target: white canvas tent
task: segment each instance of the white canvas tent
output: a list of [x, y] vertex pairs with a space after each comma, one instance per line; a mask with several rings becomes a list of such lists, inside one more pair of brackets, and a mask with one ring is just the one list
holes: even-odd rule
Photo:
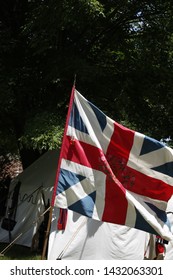
[[48, 259], [62, 259], [77, 260], [82, 259], [86, 260], [103, 259], [108, 260], [115, 259], [122, 260], [144, 259], [145, 251], [146, 251], [149, 239], [149, 234], [141, 231], [123, 226], [100, 222], [95, 220], [89, 219], [85, 217], [71, 211], [68, 211], [68, 216], [67, 223], [65, 231], [56, 231], [57, 222], [57, 218], [56, 209], [54, 209], [51, 231], [49, 239], [49, 246]]
[[[31, 247], [33, 237], [42, 221], [43, 221], [43, 217], [39, 219], [39, 217], [45, 210], [44, 199], [46, 204], [48, 203], [48, 199], [51, 200], [52, 192], [54, 184], [57, 164], [59, 155], [58, 151], [49, 151], [44, 154], [37, 160], [14, 179], [10, 185], [8, 202], [7, 203], [7, 212], [10, 207], [11, 205], [15, 187], [18, 182], [21, 182], [18, 198], [16, 215], [14, 219], [17, 222], [10, 234], [12, 241], [20, 235], [22, 235], [14, 243], [26, 246]], [[0, 228], [0, 242], [9, 242], [9, 231], [2, 228], [3, 219], [1, 219]], [[32, 223], [37, 220], [39, 220], [35, 223]], [[6, 214], [6, 218], [8, 218], [7, 213]]]

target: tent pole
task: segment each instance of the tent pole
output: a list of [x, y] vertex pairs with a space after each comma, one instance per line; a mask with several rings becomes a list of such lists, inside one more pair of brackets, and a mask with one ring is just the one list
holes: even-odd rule
[[50, 206], [49, 217], [48, 223], [47, 225], [47, 229], [45, 233], [45, 236], [43, 248], [41, 259], [42, 260], [46, 259], [45, 258], [46, 252], [48, 241], [50, 230], [51, 225], [52, 217], [53, 208], [51, 207]]
[[23, 233], [20, 233], [14, 240], [10, 242], [10, 244], [6, 246], [4, 250], [0, 252], [0, 255], [3, 256], [4, 256], [4, 254], [15, 242], [17, 240], [21, 237]]

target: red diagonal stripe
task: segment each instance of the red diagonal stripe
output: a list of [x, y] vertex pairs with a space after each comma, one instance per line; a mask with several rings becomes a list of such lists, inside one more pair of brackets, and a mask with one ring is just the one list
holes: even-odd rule
[[98, 148], [89, 144], [76, 140], [77, 139], [73, 140], [70, 136], [66, 136], [65, 140], [64, 147], [62, 154], [62, 158], [66, 159], [73, 162], [89, 167], [93, 169], [99, 170], [103, 171], [102, 164], [102, 160], [101, 160], [104, 156], [103, 151]]

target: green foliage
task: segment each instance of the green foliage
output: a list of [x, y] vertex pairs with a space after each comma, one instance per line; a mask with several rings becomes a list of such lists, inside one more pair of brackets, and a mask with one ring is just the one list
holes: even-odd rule
[[25, 126], [25, 130], [23, 135], [21, 136], [19, 140], [20, 144], [20, 148], [25, 147], [32, 149], [43, 150], [52, 149], [56, 149], [61, 146], [61, 142], [63, 133], [63, 127], [64, 123], [61, 117], [60, 117], [55, 114], [48, 112], [41, 112], [43, 113], [38, 113], [34, 116], [29, 119], [28, 120]]
[[64, 123], [61, 119], [65, 119], [67, 105], [69, 101], [69, 97], [75, 73], [77, 77], [76, 87], [79, 91], [115, 120], [125, 123], [130, 127], [159, 139], [169, 137], [173, 138], [172, 124], [173, 106], [172, 96], [173, 80], [173, 37], [172, 4], [171, 0], [145, 1], [119, 0], [115, 1], [109, 0], [70, 0], [56, 1], [50, 0], [26, 1], [8, 0], [2, 2], [1, 9], [0, 32], [1, 39], [0, 50], [1, 62], [0, 83], [0, 123], [1, 129], [0, 152], [6, 153], [21, 147], [40, 149], [54, 148], [60, 145]]

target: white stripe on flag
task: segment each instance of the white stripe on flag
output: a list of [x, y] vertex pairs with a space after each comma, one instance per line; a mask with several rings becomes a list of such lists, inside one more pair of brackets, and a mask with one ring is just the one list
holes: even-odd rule
[[[92, 192], [93, 191], [96, 191], [96, 199], [93, 214], [93, 219], [101, 220], [103, 214], [105, 202], [105, 192], [106, 176], [107, 175], [102, 172], [85, 166], [85, 168], [81, 165], [77, 163], [71, 163], [70, 161], [62, 159], [61, 168], [62, 168], [74, 173], [79, 174], [86, 177], [87, 179], [82, 181], [82, 186], [85, 182], [85, 187], [90, 189], [90, 191], [86, 190], [86, 194], [88, 194]], [[66, 192], [66, 195], [72, 195], [68, 192]], [[62, 196], [65, 196], [65, 192], [63, 192]], [[74, 192], [74, 190], [76, 189], [72, 188]], [[91, 186], [92, 190], [91, 192]], [[78, 190], [79, 189], [75, 190], [78, 191]], [[75, 202], [74, 199], [73, 202]], [[58, 198], [59, 200], [59, 195]]]
[[[156, 200], [133, 193], [129, 191], [126, 191], [126, 197], [128, 201], [131, 205], [134, 205], [148, 223], [154, 228], [156, 232], [160, 232], [163, 238], [165, 237], [166, 240], [168, 238], [172, 239], [172, 234], [169, 229], [167, 225], [157, 217], [155, 212], [145, 203], [145, 201], [148, 202], [152, 203], [153, 205], [157, 205], [158, 208], [165, 211], [167, 204], [166, 202]], [[131, 213], [129, 213], [128, 215], [127, 213], [127, 218], [125, 224], [125, 225], [130, 227], [134, 227], [133, 221], [134, 222], [136, 221], [129, 218], [131, 214]], [[132, 207], [129, 207], [128, 211], [129, 209], [131, 212], [132, 208], [131, 210]], [[134, 214], [134, 210], [132, 213], [133, 214]]]
[[173, 178], [167, 175], [156, 171], [150, 168], [155, 167], [165, 163], [165, 159], [164, 154], [166, 150], [165, 148], [151, 152], [148, 154], [141, 156], [140, 155], [141, 150], [143, 142], [145, 136], [144, 135], [137, 132], [135, 132], [134, 142], [131, 150], [127, 164], [127, 166], [128, 166], [135, 170], [140, 172], [141, 173], [146, 175], [146, 176], [154, 178], [162, 181], [169, 185], [173, 186]]
[[103, 213], [105, 205], [105, 194], [106, 188], [105, 190], [106, 182], [106, 175], [103, 173], [98, 171], [94, 171], [94, 175], [97, 188], [96, 197], [95, 206], [94, 204], [94, 209], [92, 217], [93, 219], [102, 220]]
[[68, 126], [67, 133], [68, 136], [75, 137], [73, 138], [79, 141], [83, 142], [87, 144], [89, 144], [93, 146], [97, 147], [95, 142], [94, 141], [93, 137], [92, 139], [91, 136], [86, 133], [80, 131], [74, 128], [75, 127]]
[[107, 121], [107, 124], [104, 131], [102, 131], [99, 123], [96, 117], [94, 112], [90, 106], [87, 100], [77, 91], [76, 90], [75, 98], [75, 102], [80, 112], [80, 115], [87, 128], [87, 129], [92, 140], [98, 148], [102, 148], [103, 151], [106, 152], [112, 135], [114, 131], [114, 121], [109, 118], [106, 115], [105, 117]]
[[77, 183], [77, 184], [72, 186], [65, 191], [59, 194], [58, 197], [60, 197], [62, 193], [63, 196], [64, 194], [65, 193], [66, 193], [67, 203], [68, 206], [70, 206], [80, 200], [84, 198], [94, 191], [93, 188], [94, 187], [90, 184], [89, 183], [87, 179], [84, 179], [81, 185], [81, 182]]

